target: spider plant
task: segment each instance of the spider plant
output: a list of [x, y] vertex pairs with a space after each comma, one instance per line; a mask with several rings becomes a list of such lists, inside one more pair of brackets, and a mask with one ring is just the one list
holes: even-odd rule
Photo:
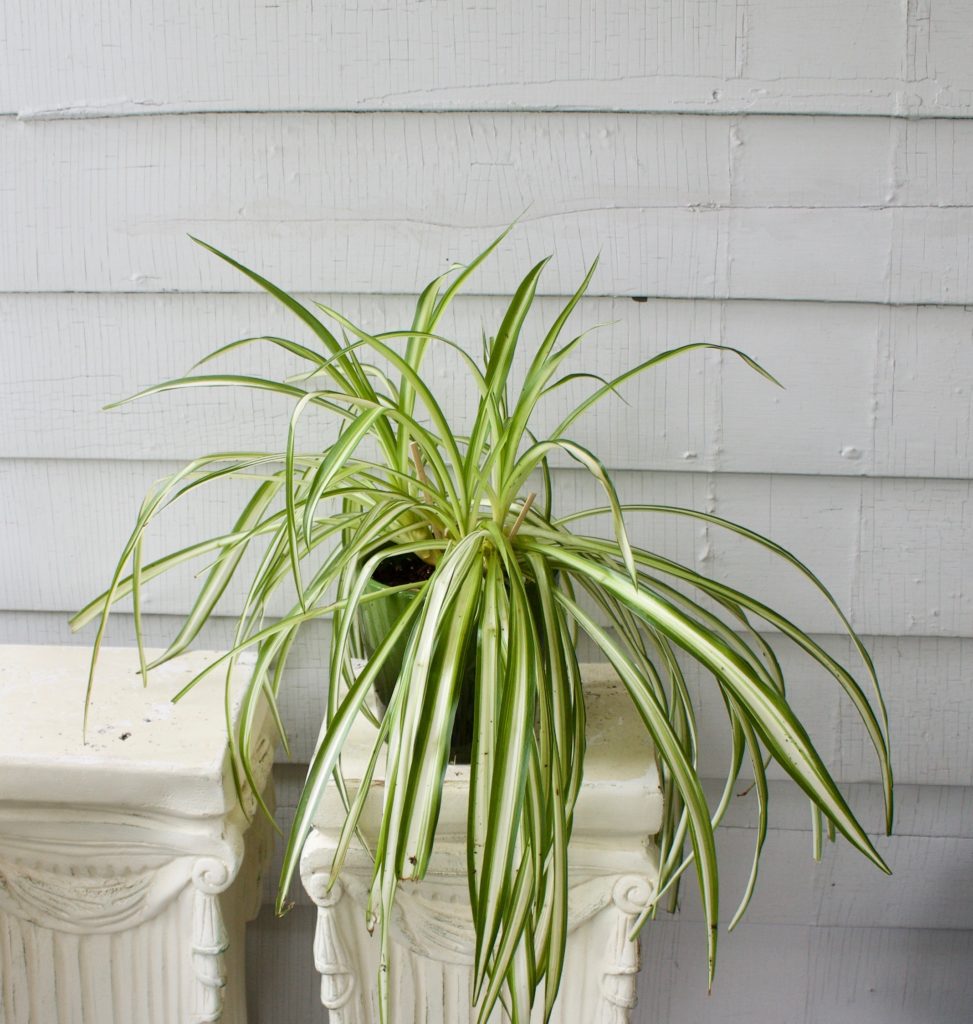
[[[353, 840], [373, 772], [384, 757], [385, 785], [368, 915], [379, 931], [384, 966], [390, 953], [389, 917], [400, 879], [422, 879], [430, 863], [453, 724], [469, 650], [475, 660], [474, 723], [468, 810], [468, 880], [475, 937], [475, 998], [482, 1023], [500, 998], [515, 1024], [527, 1021], [536, 998], [549, 1016], [559, 988], [567, 931], [568, 848], [585, 755], [585, 696], [578, 664], [578, 633], [586, 634], [616, 671], [656, 748], [665, 800], [658, 890], [635, 930], [693, 866], [707, 923], [709, 976], [712, 981], [720, 907], [715, 832], [747, 760], [758, 802], [755, 856], [734, 925], [751, 899], [768, 822], [766, 767], [775, 759], [811, 800], [817, 849], [823, 832], [840, 833], [880, 869], [888, 871], [788, 702], [781, 668], [768, 636], [789, 640], [832, 677], [856, 707], [881, 765], [889, 830], [892, 789], [885, 712], [870, 657], [826, 588], [803, 563], [771, 540], [714, 514], [655, 504], [622, 505], [603, 459], [569, 437], [577, 419], [632, 378], [694, 348], [724, 349], [775, 385], [775, 379], [741, 351], [691, 343], [653, 355], [611, 380], [565, 370], [588, 335], [566, 336], [565, 327], [594, 275], [594, 265], [538, 343], [518, 384], [510, 371], [546, 260], [529, 269], [479, 360], [436, 329], [462, 285], [499, 244], [506, 231], [468, 265], [456, 265], [422, 290], [410, 325], [373, 334], [326, 305], [309, 308], [252, 270], [200, 242], [285, 305], [311, 333], [309, 345], [274, 336], [236, 340], [206, 357], [205, 362], [247, 345], [270, 345], [301, 361], [302, 373], [279, 378], [199, 373], [155, 385], [141, 395], [188, 388], [232, 387], [272, 391], [293, 405], [283, 450], [222, 452], [197, 459], [149, 491], [107, 590], [73, 618], [74, 628], [99, 617], [92, 672], [112, 604], [131, 595], [144, 673], [186, 649], [204, 625], [252, 544], [263, 550], [241, 605], [233, 648], [205, 671], [231, 666], [245, 648], [256, 646], [256, 664], [230, 744], [239, 784], [251, 777], [250, 740], [262, 701], [276, 714], [288, 652], [306, 622], [332, 617], [327, 725], [308, 771], [284, 857], [277, 908], [281, 911], [322, 793], [333, 779], [348, 807], [331, 878], [335, 880]], [[630, 541], [625, 521], [657, 515], [687, 517], [733, 533], [782, 559], [814, 585], [852, 638], [872, 693], [802, 629], [760, 599]], [[141, 557], [144, 532], [163, 509], [202, 487], [232, 478], [253, 481], [253, 495], [225, 532], [149, 562]], [[141, 590], [150, 580], [202, 555], [214, 559], [178, 634], [162, 657], [148, 665], [141, 644]], [[726, 713], [732, 755], [721, 799], [709, 807], [699, 778], [696, 715], [683, 669], [687, 658], [701, 665]], [[340, 754], [357, 715], [368, 714], [369, 689], [397, 650], [396, 684], [381, 722], [366, 777], [353, 797], [343, 783]], [[452, 353], [467, 375], [472, 413], [465, 434], [452, 427], [423, 374], [423, 359], [433, 348]], [[563, 513], [555, 508], [549, 460], [566, 454], [597, 480], [604, 504]], [[355, 672], [351, 661], [361, 655], [360, 612], [399, 592], [412, 596], [401, 603], [384, 638]], [[551, 430], [535, 436], [537, 408], [568, 381], [592, 380], [590, 393]], [[415, 554], [432, 568], [427, 579], [382, 589], [371, 580], [384, 559]], [[333, 415], [335, 434], [310, 452], [298, 449], [297, 425], [310, 405]], [[288, 613], [270, 617], [269, 601], [280, 590], [293, 595]], [[613, 525], [608, 538], [585, 529], [587, 521], [606, 514]], [[384, 1014], [388, 997], [384, 968], [377, 979]]]

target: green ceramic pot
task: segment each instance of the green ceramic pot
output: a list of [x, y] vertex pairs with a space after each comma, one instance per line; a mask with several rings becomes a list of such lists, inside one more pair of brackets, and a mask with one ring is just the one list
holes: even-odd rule
[[[469, 764], [471, 755], [474, 729], [474, 698], [476, 674], [476, 646], [471, 633], [464, 659], [464, 668], [459, 688], [457, 705], [454, 714], [450, 759], [452, 763]], [[366, 654], [370, 655], [390, 632], [394, 624], [413, 599], [413, 595], [399, 591], [360, 606], [359, 613], [362, 635]], [[383, 710], [387, 707], [398, 679], [402, 661], [409, 638], [408, 634], [401, 638], [385, 662], [375, 681], [375, 688]], [[365, 591], [371, 593], [389, 589], [383, 584], [371, 579]]]

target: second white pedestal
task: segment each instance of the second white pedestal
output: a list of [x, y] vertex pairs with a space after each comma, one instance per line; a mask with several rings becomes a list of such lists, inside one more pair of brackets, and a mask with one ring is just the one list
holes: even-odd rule
[[[662, 800], [653, 747], [615, 675], [602, 666], [584, 666], [588, 732], [585, 780], [576, 808], [574, 832], [569, 849], [570, 876], [568, 949], [554, 1020], [558, 1024], [626, 1024], [634, 1004], [639, 945], [628, 941], [628, 932], [653, 892], [659, 874], [653, 837], [661, 824]], [[425, 881], [399, 884], [393, 921], [390, 991], [393, 1024], [468, 1024], [476, 1019], [470, 1008], [472, 989], [473, 930], [467, 889], [465, 839], [469, 768], [453, 765], [448, 770], [433, 859]], [[332, 786], [318, 811], [317, 825], [305, 847], [301, 869], [303, 884], [319, 908], [314, 953], [322, 981], [322, 1001], [329, 1010], [331, 1024], [379, 1024], [376, 989], [380, 942], [365, 929], [364, 908], [371, 882], [371, 862], [363, 850], [350, 852], [340, 880], [328, 894], [327, 882], [343, 816], [341, 801]], [[371, 748], [375, 730], [362, 718], [344, 750], [343, 765], [352, 793]], [[366, 837], [377, 835], [382, 783], [377, 776], [361, 823]], [[490, 1024], [508, 1019], [498, 1007]]]

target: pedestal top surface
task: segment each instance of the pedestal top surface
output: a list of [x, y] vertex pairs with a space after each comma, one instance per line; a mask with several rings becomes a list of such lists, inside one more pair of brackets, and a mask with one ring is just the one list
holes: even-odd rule
[[[639, 841], [656, 833], [661, 826], [663, 803], [654, 745], [616, 673], [606, 664], [581, 665], [586, 697], [587, 744], [583, 785], [576, 806], [574, 834], [576, 840], [588, 834], [634, 837]], [[470, 770], [468, 765], [449, 765], [444, 779], [442, 804], [437, 832], [442, 835], [465, 835]], [[342, 769], [351, 790], [356, 790], [372, 751], [377, 730], [362, 716], [353, 727], [342, 756]], [[329, 786], [315, 817], [315, 825], [324, 832], [334, 831], [344, 820], [344, 810], [334, 786]], [[384, 779], [384, 765], [380, 759], [361, 824], [366, 835], [378, 830], [380, 794]]]
[[[0, 749], [0, 801], [105, 804], [163, 810], [195, 817], [223, 813], [236, 803], [228, 770], [224, 697], [225, 673], [217, 669], [175, 705], [171, 698], [222, 652], [198, 651], [185, 654], [150, 672], [148, 686], [143, 686], [136, 649], [105, 647], [100, 653], [90, 705], [87, 734], [81, 734], [91, 649], [84, 646], [0, 645], [0, 720], [4, 721], [5, 739]], [[241, 658], [233, 677], [231, 707], [235, 718], [254, 660]], [[149, 660], [163, 652], [146, 651]]]

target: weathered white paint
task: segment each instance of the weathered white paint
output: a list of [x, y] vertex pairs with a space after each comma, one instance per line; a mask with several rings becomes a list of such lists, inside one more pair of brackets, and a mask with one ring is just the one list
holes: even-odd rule
[[[236, 717], [248, 677], [242, 665], [227, 706], [220, 692], [200, 690], [175, 709], [167, 699], [174, 688], [182, 688], [217, 652], [197, 652], [170, 663], [146, 689], [138, 678], [138, 657], [132, 649], [105, 649], [85, 740], [82, 730], [88, 651], [75, 647], [4, 646], [0, 648], [0, 713], [8, 732], [0, 758], [0, 1013], [5, 1024], [127, 1024], [131, 1021], [245, 1024], [243, 972], [245, 922], [257, 914], [270, 848], [268, 823], [248, 828], [257, 804], [253, 789], [244, 788], [242, 805], [236, 799], [223, 732], [227, 710]], [[267, 713], [255, 720], [253, 785], [259, 790], [267, 788], [274, 743]]]
[[[716, 342], [745, 350], [781, 379], [782, 393], [730, 356], [690, 353], [624, 386], [626, 403], [607, 399], [575, 424], [571, 436], [603, 456], [610, 468], [770, 473], [968, 478], [971, 455], [968, 425], [973, 411], [973, 311], [968, 307], [662, 300], [596, 298], [582, 304], [568, 329], [572, 334], [604, 324], [589, 340], [587, 360], [596, 359], [601, 375], [615, 374], [660, 350], [692, 342]], [[309, 341], [300, 322], [275, 302], [255, 295], [21, 295], [0, 295], [0, 346], [18, 354], [0, 368], [0, 456], [20, 458], [127, 459], [190, 459], [202, 449], [231, 450], [244, 444], [271, 451], [283, 446], [292, 406], [276, 396], [222, 389], [161, 396], [106, 413], [101, 406], [157, 382], [186, 374], [206, 353], [233, 339], [268, 333]], [[415, 302], [410, 296], [317, 296], [374, 332], [408, 325]], [[440, 326], [441, 334], [474, 347], [482, 329], [496, 330], [504, 304], [491, 296], [458, 300]], [[467, 378], [454, 359], [440, 349], [429, 355], [425, 367], [449, 417], [462, 418], [468, 408], [464, 388]], [[256, 345], [203, 369], [282, 376], [300, 365], [268, 345]], [[586, 390], [583, 385], [553, 392], [540, 413], [537, 425], [553, 427]], [[565, 300], [542, 296], [528, 329], [531, 339], [553, 321]], [[332, 421], [308, 412], [303, 444], [325, 443]], [[516, 380], [533, 348], [529, 340], [513, 372]]]
[[716, 1024], [821, 1024], [967, 1024], [973, 988], [968, 965], [973, 954], [973, 931], [894, 928], [859, 928], [742, 924], [737, 933], [723, 938], [718, 955], [717, 977], [712, 995], [707, 996], [705, 972], [705, 937], [697, 924], [661, 917], [643, 930], [644, 968], [639, 981], [640, 1024], [671, 1020]]
[[[973, 554], [970, 482], [957, 480], [915, 481], [886, 478], [771, 476], [722, 474], [618, 472], [615, 480], [622, 502], [655, 502], [714, 511], [775, 539], [811, 564], [862, 632], [881, 635], [970, 636], [973, 597], [964, 587]], [[6, 571], [0, 578], [0, 606], [11, 609], [76, 611], [106, 586], [123, 537], [128, 535], [148, 485], [177, 467], [163, 463], [0, 460], [0, 484], [7, 499], [2, 522], [21, 539], [8, 554]], [[632, 517], [632, 542], [657, 550], [770, 600], [813, 632], [832, 633], [841, 626], [812, 588], [792, 567], [728, 532], [671, 516], [645, 514]], [[191, 503], [190, 498], [166, 511], [145, 543], [144, 560], [223, 531], [251, 493], [248, 485], [232, 482]], [[202, 564], [155, 581], [144, 590], [144, 609], [151, 613], [179, 613], [194, 590], [193, 574]], [[585, 471], [563, 469], [555, 472], [555, 506], [564, 511], [605, 505], [600, 486]], [[592, 532], [610, 532], [610, 521], [604, 515], [591, 521]], [[224, 596], [222, 610], [229, 610], [243, 583]], [[285, 587], [276, 609], [288, 607]], [[46, 495], [44, 507], [37, 508], [38, 494]]]
[[[628, 1024], [635, 997], [639, 950], [627, 937], [658, 883], [658, 857], [652, 839], [662, 823], [663, 802], [654, 750], [645, 730], [630, 712], [630, 701], [619, 680], [607, 665], [583, 665], [587, 717], [585, 776], [576, 806], [569, 852], [567, 939], [563, 976], [551, 1020], [556, 1024], [590, 1021], [606, 1024]], [[446, 770], [433, 854], [422, 882], [400, 882], [390, 926], [393, 947], [389, 957], [389, 1020], [395, 1024], [467, 1024], [478, 1019], [472, 1005], [475, 938], [466, 877], [466, 837], [470, 766], [450, 765]], [[301, 881], [319, 909], [314, 945], [315, 965], [322, 975], [321, 1000], [329, 1008], [331, 1024], [377, 1024], [381, 1018], [376, 994], [381, 946], [365, 927], [365, 909], [372, 886], [374, 846], [379, 834], [384, 792], [384, 765], [377, 767], [359, 824], [368, 849], [356, 843], [350, 848], [339, 879], [329, 890], [330, 872], [346, 811], [335, 786], [329, 786], [315, 815], [315, 828], [303, 851]], [[358, 790], [378, 731], [360, 717], [343, 748], [342, 768], [350, 797]], [[509, 1018], [499, 1005], [489, 1018], [491, 1024], [509, 1024]], [[542, 1000], [530, 1017], [537, 1024], [544, 1021]]]
[[[0, 214], [6, 244], [0, 252], [0, 291], [76, 291], [249, 290], [244, 279], [186, 242], [186, 232], [201, 235], [290, 288], [412, 293], [430, 273], [417, 251], [441, 260], [467, 258], [516, 215], [530, 206], [508, 247], [518, 267], [555, 252], [542, 292], [570, 295], [599, 250], [603, 260], [593, 294], [963, 304], [971, 301], [971, 212], [967, 171], [973, 135], [965, 120], [895, 131], [880, 121], [850, 133], [843, 119], [834, 119], [829, 136], [806, 118], [786, 127], [783, 148], [772, 139], [779, 117], [738, 124], [736, 118], [599, 114], [521, 115], [478, 114], [268, 115], [184, 116], [31, 123], [0, 119], [0, 148], [11, 154]], [[494, 264], [478, 275], [471, 291], [505, 292], [514, 282]], [[421, 191], [392, 201], [390, 190], [401, 180], [422, 182]], [[832, 172], [832, 152], [851, 147], [843, 176]], [[753, 137], [759, 166], [750, 189], [747, 150]], [[896, 186], [902, 164], [913, 167], [907, 189]]]
[[[973, 854], [973, 838], [957, 838], [874, 835], [874, 842], [893, 870], [892, 882], [841, 840], [833, 848], [826, 843], [820, 865], [813, 862], [809, 812], [805, 805], [807, 828], [802, 831], [777, 828], [769, 832], [757, 888], [745, 920], [757, 924], [805, 924], [840, 927], [889, 927], [966, 930], [973, 926], [973, 895], [967, 882]], [[723, 918], [728, 920], [745, 890], [756, 839], [755, 828], [729, 827], [716, 833], [721, 862], [720, 891]], [[679, 919], [705, 927], [695, 880], [687, 876]]]
[[969, 115], [973, 85], [968, 56], [973, 37], [962, 0], [889, 4], [814, 0], [796, 7], [755, 0], [741, 7], [716, 0], [582, 3], [519, 4], [512, 0], [489, 4], [343, 2], [256, 7], [243, 17], [232, 3], [216, 2], [200, 7], [185, 0], [160, 8], [146, 2], [65, 9], [51, 0], [35, 5], [17, 0], [3, 7], [9, 59], [0, 68], [0, 109], [29, 117], [83, 117], [193, 110], [368, 109], [600, 109], [873, 113], [916, 116]]

